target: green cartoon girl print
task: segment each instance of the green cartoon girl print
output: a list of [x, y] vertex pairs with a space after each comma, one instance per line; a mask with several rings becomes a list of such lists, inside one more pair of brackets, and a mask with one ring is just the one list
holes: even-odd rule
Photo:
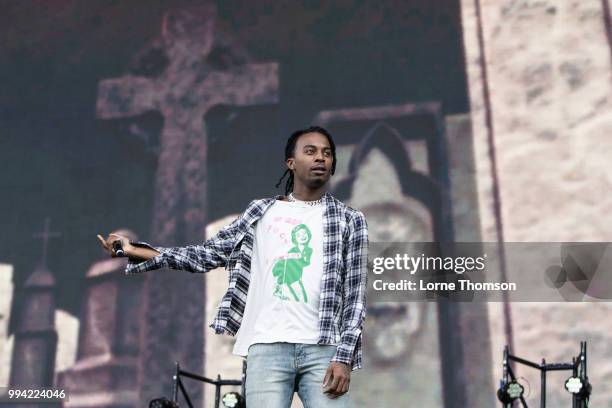
[[293, 298], [296, 302], [300, 301], [292, 285], [297, 282], [301, 290], [304, 304], [308, 302], [307, 294], [302, 281], [303, 269], [310, 264], [313, 249], [308, 245], [312, 237], [311, 232], [305, 224], [299, 224], [292, 229], [291, 234], [291, 238], [293, 246], [286, 255], [277, 258], [272, 268], [272, 273], [275, 278], [276, 282], [273, 295], [283, 300], [289, 299], [283, 292], [283, 285], [286, 285]]

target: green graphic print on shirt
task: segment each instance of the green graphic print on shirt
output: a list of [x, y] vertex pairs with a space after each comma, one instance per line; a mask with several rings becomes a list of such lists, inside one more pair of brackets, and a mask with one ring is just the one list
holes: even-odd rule
[[308, 303], [308, 297], [302, 281], [303, 269], [309, 265], [313, 251], [309, 245], [312, 235], [308, 227], [304, 224], [299, 224], [292, 229], [291, 234], [291, 239], [293, 246], [286, 255], [277, 258], [272, 268], [272, 273], [275, 278], [276, 282], [273, 295], [283, 300], [290, 299], [282, 292], [285, 284], [293, 298], [297, 302], [301, 302], [292, 285], [297, 282], [301, 290], [303, 303]]

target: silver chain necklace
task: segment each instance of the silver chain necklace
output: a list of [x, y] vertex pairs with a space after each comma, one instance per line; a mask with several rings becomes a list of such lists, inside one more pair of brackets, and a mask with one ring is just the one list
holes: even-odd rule
[[314, 206], [318, 205], [322, 203], [322, 196], [321, 198], [317, 200], [309, 201], [300, 200], [294, 197], [293, 193], [294, 192], [290, 193], [288, 197], [287, 197], [289, 201], [294, 202], [303, 203], [310, 206]]

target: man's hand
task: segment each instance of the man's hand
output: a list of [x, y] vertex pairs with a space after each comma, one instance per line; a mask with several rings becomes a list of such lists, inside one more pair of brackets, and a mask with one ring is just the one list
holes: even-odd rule
[[323, 382], [323, 392], [327, 394], [332, 398], [335, 398], [344, 394], [349, 390], [351, 368], [348, 364], [332, 361], [327, 370]]
[[127, 237], [115, 234], [110, 234], [106, 240], [100, 235], [96, 235], [101, 244], [104, 249], [113, 257], [117, 257], [112, 244], [115, 241], [120, 241], [125, 254], [125, 256], [129, 256], [129, 253], [133, 248], [128, 238]]

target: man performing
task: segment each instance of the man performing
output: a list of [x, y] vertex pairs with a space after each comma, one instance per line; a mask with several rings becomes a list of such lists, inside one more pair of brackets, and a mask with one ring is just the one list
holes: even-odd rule
[[293, 133], [287, 142], [285, 150], [286, 170], [276, 186], [288, 175], [284, 195], [252, 201], [243, 214], [202, 244], [175, 248], [155, 247], [114, 234], [105, 239], [98, 234], [102, 246], [115, 258], [114, 241], [121, 241], [124, 256], [130, 258], [125, 273], [130, 274], [165, 268], [202, 273], [220, 267], [229, 268], [229, 286], [211, 326], [217, 334], [226, 333], [237, 336], [233, 353], [247, 358], [246, 403], [249, 408], [288, 408], [296, 391], [306, 408], [347, 407], [351, 371], [362, 367], [362, 327], [365, 314], [365, 303], [368, 239], [367, 224], [363, 213], [346, 205], [327, 192], [328, 182], [336, 167], [335, 145], [330, 134], [322, 127], [311, 127]]

